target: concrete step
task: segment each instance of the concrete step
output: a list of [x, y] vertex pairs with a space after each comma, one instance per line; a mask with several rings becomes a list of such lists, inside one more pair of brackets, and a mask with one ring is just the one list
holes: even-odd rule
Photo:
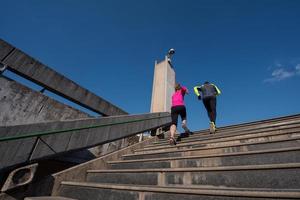
[[184, 200], [254, 200], [270, 200], [277, 199], [275, 200], [300, 199], [300, 190], [275, 190], [277, 189], [268, 190], [258, 189], [254, 190], [246, 188], [233, 188], [211, 187], [199, 187], [195, 188], [191, 187], [174, 187], [170, 186], [166, 187], [159, 187], [146, 185], [146, 186], [121, 185], [101, 184], [97, 183], [75, 182], [63, 182], [60, 191], [61, 195], [82, 200], [92, 200], [94, 199], [103, 200], [171, 200], [177, 199]]
[[27, 197], [23, 200], [75, 200], [77, 199], [71, 198], [69, 198], [57, 196], [45, 196], [41, 197]]
[[[236, 129], [241, 128], [241, 129], [250, 127], [253, 128], [261, 128], [265, 126], [274, 125], [282, 123], [290, 123], [294, 122], [299, 121], [300, 117], [299, 113], [298, 115], [294, 115], [282, 117], [269, 119], [262, 120], [249, 122], [232, 125], [220, 127], [217, 129], [221, 130], [225, 130]], [[205, 132], [208, 130], [201, 130]]]
[[216, 146], [210, 146], [208, 147], [204, 145], [201, 147], [194, 147], [183, 149], [167, 149], [163, 151], [153, 152], [142, 152], [131, 154], [123, 155], [122, 158], [124, 160], [149, 159], [147, 158], [164, 158], [169, 157], [194, 156], [199, 155], [210, 154], [236, 152], [244, 152], [256, 150], [263, 150], [281, 148], [298, 147], [300, 144], [300, 137], [296, 137], [294, 138], [280, 139], [268, 141], [252, 141], [243, 143], [233, 144], [228, 144]]
[[228, 153], [214, 154], [209, 154], [198, 156], [174, 157], [167, 158], [145, 159], [134, 160], [112, 161], [108, 162], [111, 169], [139, 169], [162, 168], [176, 168], [199, 167], [207, 167], [230, 166], [253, 165], [269, 164], [292, 163], [300, 163], [300, 147], [295, 147], [291, 148], [285, 148], [266, 150], [243, 152]]
[[159, 186], [178, 185], [191, 186], [204, 185], [230, 187], [243, 188], [258, 188], [281, 189], [300, 189], [300, 163], [289, 163], [285, 164], [260, 165], [242, 166], [217, 167], [197, 168], [182, 168], [166, 169], [162, 168], [158, 169], [134, 169], [112, 170], [87, 170], [87, 182], [91, 182], [117, 184], [155, 185]]
[[[239, 124], [226, 126], [222, 127], [218, 127], [218, 130], [221, 131], [225, 132], [228, 131], [235, 131], [242, 132], [243, 130], [260, 129], [260, 128], [263, 129], [267, 127], [270, 127], [279, 125], [286, 125], [300, 122], [300, 115], [293, 115], [289, 116], [270, 119], [257, 121]], [[210, 136], [208, 128], [204, 130], [196, 131], [194, 136]], [[159, 143], [165, 140], [158, 140], [157, 143]]]
[[178, 144], [174, 146], [174, 145], [165, 144], [157, 146], [145, 146], [144, 148], [135, 150], [135, 152], [151, 152], [164, 151], [167, 149], [173, 149], [190, 148], [199, 146], [203, 147], [204, 146], [213, 146], [211, 145], [217, 146], [226, 144], [231, 143], [233, 144], [242, 143], [253, 141], [260, 141], [281, 139], [300, 136], [300, 127], [296, 128], [287, 129], [279, 130], [274, 130], [270, 132], [263, 132], [240, 135], [229, 136], [216, 138], [212, 138], [205, 140], [196, 140], [188, 142], [178, 142]]
[[[246, 135], [256, 134], [265, 133], [270, 133], [278, 131], [286, 131], [295, 129], [299, 130], [300, 128], [300, 122], [296, 122], [298, 123], [294, 123], [286, 125], [281, 126], [271, 127], [260, 129], [252, 129], [240, 131], [241, 130], [227, 131], [223, 131], [219, 130], [216, 134], [210, 134], [204, 135], [198, 134], [194, 134], [187, 138], [183, 138], [181, 142], [179, 143], [185, 143], [198, 141], [202, 141], [214, 139], [220, 139], [234, 136], [241, 137], [245, 136]], [[168, 144], [168, 142], [165, 138], [164, 140], [160, 140], [149, 145], [145, 146], [145, 148], [149, 147], [150, 148], [160, 146], [166, 144]]]

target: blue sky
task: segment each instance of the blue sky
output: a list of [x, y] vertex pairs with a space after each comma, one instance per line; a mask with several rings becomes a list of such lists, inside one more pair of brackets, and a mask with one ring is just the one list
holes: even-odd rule
[[[108, 100], [132, 114], [149, 112], [155, 59], [161, 61], [169, 48], [175, 48], [176, 52], [173, 58], [177, 81], [190, 88], [190, 93], [186, 98], [189, 125], [192, 130], [207, 128], [208, 120], [204, 107], [192, 92], [192, 87], [208, 80], [216, 84], [223, 93], [218, 99], [218, 110], [217, 125], [221, 126], [300, 113], [300, 98], [300, 1], [296, 0], [170, 0], [88, 0], [84, 1], [74, 0], [45, 0], [7, 1], [1, 0], [0, 37], [37, 59], [98, 95]], [[7, 72], [6, 76], [13, 76]]]

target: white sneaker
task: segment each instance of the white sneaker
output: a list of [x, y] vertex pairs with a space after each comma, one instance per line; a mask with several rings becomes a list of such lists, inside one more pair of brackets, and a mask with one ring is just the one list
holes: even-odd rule
[[209, 129], [211, 134], [214, 134], [216, 131], [216, 127], [214, 123], [215, 122], [210, 122], [210, 128]]

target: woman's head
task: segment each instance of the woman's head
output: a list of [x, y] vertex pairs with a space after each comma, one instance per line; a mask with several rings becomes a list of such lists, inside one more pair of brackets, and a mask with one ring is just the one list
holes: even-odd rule
[[175, 91], [180, 90], [181, 89], [181, 85], [178, 83], [176, 83], [175, 86]]

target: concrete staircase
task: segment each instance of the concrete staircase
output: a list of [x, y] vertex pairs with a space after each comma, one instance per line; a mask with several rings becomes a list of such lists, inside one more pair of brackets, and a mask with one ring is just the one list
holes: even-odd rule
[[177, 199], [184, 200], [226, 200], [237, 199], [242, 200], [257, 199], [300, 199], [300, 115], [286, 117], [218, 128], [217, 134], [209, 134], [207, 130], [199, 131], [187, 138], [182, 139], [176, 146], [170, 146], [166, 140], [160, 140], [144, 146], [130, 154], [123, 155], [122, 159], [109, 161], [106, 169], [92, 169], [86, 171], [86, 180], [81, 182], [73, 181], [62, 181], [58, 192], [59, 196], [73, 199], [86, 200], [98, 199], [103, 200], [171, 200]]

